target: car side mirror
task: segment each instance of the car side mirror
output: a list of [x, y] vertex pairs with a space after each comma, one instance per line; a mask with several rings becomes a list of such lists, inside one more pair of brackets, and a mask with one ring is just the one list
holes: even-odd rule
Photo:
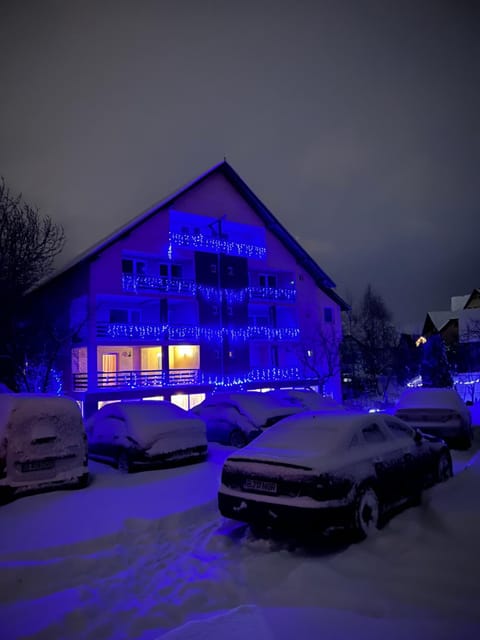
[[423, 436], [420, 431], [416, 430], [415, 429], [414, 441], [418, 444], [420, 444], [423, 440]]

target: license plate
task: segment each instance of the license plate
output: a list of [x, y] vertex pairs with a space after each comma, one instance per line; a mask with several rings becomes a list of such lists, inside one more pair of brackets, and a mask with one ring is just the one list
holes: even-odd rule
[[244, 488], [247, 489], [265, 492], [270, 493], [277, 493], [277, 484], [276, 482], [260, 480], [255, 479], [247, 478], [244, 484]]
[[54, 460], [39, 460], [37, 461], [29, 461], [22, 464], [21, 468], [23, 472], [29, 472], [33, 471], [53, 469], [54, 467]]

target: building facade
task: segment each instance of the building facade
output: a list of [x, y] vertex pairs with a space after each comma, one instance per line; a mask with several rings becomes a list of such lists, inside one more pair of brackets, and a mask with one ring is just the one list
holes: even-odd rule
[[[334, 283], [263, 204], [228, 163], [222, 162], [109, 237], [41, 286], [30, 297], [35, 314], [53, 312], [57, 323], [63, 321], [63, 332], [69, 336], [57, 353], [55, 365], [62, 379], [63, 391], [80, 401], [87, 416], [103, 402], [127, 398], [166, 398], [188, 409], [217, 387], [256, 389], [320, 384], [325, 394], [340, 397], [340, 373], [325, 345], [338, 357], [338, 345], [341, 338], [341, 311], [349, 307], [334, 291]], [[325, 352], [319, 355], [317, 346], [323, 343]]]

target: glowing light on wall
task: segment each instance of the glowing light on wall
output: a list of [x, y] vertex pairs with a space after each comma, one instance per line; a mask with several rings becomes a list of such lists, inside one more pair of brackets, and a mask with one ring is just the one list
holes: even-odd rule
[[426, 343], [427, 341], [425, 337], [423, 336], [421, 336], [416, 340], [415, 344], [417, 348], [418, 347]]

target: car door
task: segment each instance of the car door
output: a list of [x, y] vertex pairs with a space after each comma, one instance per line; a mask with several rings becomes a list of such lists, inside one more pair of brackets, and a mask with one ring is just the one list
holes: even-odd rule
[[389, 416], [385, 421], [386, 426], [392, 435], [394, 439], [401, 443], [403, 449], [404, 471], [403, 483], [405, 497], [416, 495], [426, 484], [428, 475], [432, 473], [432, 465], [434, 461], [429, 447], [427, 441], [420, 436], [416, 430], [399, 420]]
[[362, 427], [361, 434], [367, 446], [368, 455], [373, 466], [378, 483], [379, 497], [384, 503], [389, 504], [396, 502], [402, 497], [402, 484], [399, 480], [403, 476], [404, 456], [402, 444], [395, 440], [386, 429], [379, 418]]

